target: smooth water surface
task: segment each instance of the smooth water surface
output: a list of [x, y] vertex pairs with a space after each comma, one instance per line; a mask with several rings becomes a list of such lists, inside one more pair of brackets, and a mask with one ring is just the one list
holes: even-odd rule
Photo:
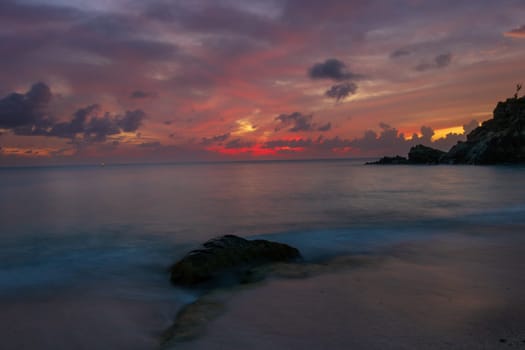
[[[525, 167], [431, 166], [364, 166], [361, 161], [297, 161], [293, 162], [262, 162], [202, 164], [146, 165], [121, 165], [98, 167], [0, 168], [0, 299], [8, 308], [8, 315], [17, 315], [19, 324], [23, 324], [35, 309], [31, 303], [50, 309], [65, 308], [65, 300], [70, 303], [74, 319], [102, 302], [116, 307], [117, 315], [143, 304], [155, 303], [166, 311], [157, 323], [146, 321], [156, 316], [144, 316], [144, 309], [130, 311], [136, 318], [137, 329], [142, 329], [142, 322], [149, 322], [149, 331], [171, 321], [173, 310], [165, 305], [180, 305], [193, 297], [172, 288], [167, 281], [167, 266], [198, 243], [214, 236], [230, 233], [245, 236], [261, 236], [287, 242], [300, 248], [307, 260], [354, 252], [367, 253], [398, 242], [461, 231], [494, 235], [522, 230], [525, 224]], [[81, 344], [88, 335], [81, 333], [63, 344]], [[68, 324], [69, 316], [56, 317], [55, 328]], [[104, 317], [106, 322], [120, 323], [123, 328], [121, 317]], [[42, 321], [33, 327], [53, 327], [53, 322]], [[133, 341], [137, 348], [144, 348], [148, 342]], [[99, 322], [99, 312], [90, 316], [94, 324]], [[11, 336], [20, 336], [18, 327], [13, 326]], [[5, 327], [11, 323], [5, 316], [1, 321]], [[53, 339], [49, 339], [49, 347], [54, 347]], [[127, 331], [119, 335], [124, 340]]]

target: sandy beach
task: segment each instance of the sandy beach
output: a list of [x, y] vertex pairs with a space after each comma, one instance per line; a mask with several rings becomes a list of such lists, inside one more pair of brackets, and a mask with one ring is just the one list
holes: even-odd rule
[[275, 279], [258, 286], [233, 292], [228, 299], [226, 312], [208, 325], [207, 330], [203, 336], [194, 341], [178, 344], [173, 348], [182, 349], [484, 349], [525, 348], [525, 276], [522, 272], [525, 267], [525, 258], [522, 251], [524, 239], [517, 234], [502, 234], [497, 237], [485, 235], [454, 235], [423, 242], [401, 244], [388, 250], [382, 257], [367, 257], [367, 259], [379, 259], [377, 263], [348, 268], [338, 272], [318, 274], [304, 279]]
[[167, 326], [171, 317], [176, 310], [175, 305], [168, 303], [141, 302], [126, 300], [119, 301], [100, 298], [94, 299], [57, 297], [30, 301], [1, 303], [2, 315], [0, 319], [1, 349], [55, 349], [59, 350], [76, 349], [127, 349], [131, 350], [148, 349], [154, 349], [158, 347], [158, 336], [162, 328]]

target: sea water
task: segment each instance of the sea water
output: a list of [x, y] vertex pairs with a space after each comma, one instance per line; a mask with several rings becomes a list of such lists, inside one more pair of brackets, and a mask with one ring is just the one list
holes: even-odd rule
[[230, 163], [81, 166], [0, 169], [0, 305], [4, 313], [0, 318], [0, 337], [4, 348], [75, 349], [105, 348], [140, 349], [154, 348], [161, 330], [170, 325], [177, 309], [197, 296], [170, 287], [167, 269], [170, 264], [203, 241], [224, 234], [271, 239], [291, 244], [300, 249], [307, 261], [351, 254], [372, 254], [397, 243], [462, 232], [498, 235], [507, 232], [518, 232], [525, 227], [525, 167], [507, 166], [364, 166], [362, 160], [238, 162]]

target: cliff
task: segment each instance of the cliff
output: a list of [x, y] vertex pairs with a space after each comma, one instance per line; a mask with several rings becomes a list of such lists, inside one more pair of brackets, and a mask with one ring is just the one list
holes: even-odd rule
[[426, 146], [420, 145], [411, 148], [407, 159], [403, 157], [385, 157], [376, 162], [366, 164], [477, 164], [481, 165], [498, 164], [510, 164], [525, 163], [525, 96], [520, 98], [516, 96], [503, 102], [499, 102], [493, 112], [493, 119], [488, 120], [468, 134], [466, 141], [460, 141], [447, 152], [443, 152]]

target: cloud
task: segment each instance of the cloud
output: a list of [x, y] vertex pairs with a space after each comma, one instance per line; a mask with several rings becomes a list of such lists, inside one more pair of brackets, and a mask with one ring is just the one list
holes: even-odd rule
[[280, 139], [268, 141], [263, 144], [262, 148], [275, 150], [281, 152], [287, 152], [295, 150], [305, 151], [306, 150], [315, 154], [329, 154], [336, 150], [348, 150], [351, 146], [351, 140], [341, 138], [337, 136], [332, 138], [325, 138], [321, 136], [316, 139], [308, 138], [290, 139], [292, 140], [284, 139]]
[[471, 120], [471, 121], [464, 125], [463, 124], [464, 133], [467, 135], [472, 131], [478, 127], [479, 127], [479, 122], [476, 120]]
[[325, 95], [330, 98], [332, 98], [339, 102], [339, 101], [344, 99], [350, 95], [355, 93], [356, 92], [358, 87], [355, 83], [351, 82], [347, 82], [343, 83], [334, 85], [329, 89], [325, 92]]
[[248, 141], [244, 141], [239, 138], [238, 138], [236, 139], [235, 139], [226, 143], [225, 148], [228, 149], [232, 149], [249, 148], [255, 145], [253, 144], [255, 143]]
[[130, 94], [130, 98], [133, 99], [143, 99], [147, 98], [154, 97], [154, 94], [140, 90], [135, 90]]
[[117, 124], [116, 119], [111, 117], [111, 116], [107, 114], [101, 117], [93, 117], [85, 124], [84, 129], [84, 139], [89, 141], [96, 142], [101, 142], [105, 141], [108, 136], [115, 135], [119, 134], [121, 132]]
[[12, 93], [1, 99], [0, 100], [0, 128], [7, 129], [11, 129], [17, 134], [37, 134], [50, 125], [52, 121], [48, 114], [48, 107], [52, 98], [52, 94], [48, 86], [43, 83], [36, 83], [25, 94], [16, 93]]
[[317, 126], [317, 131], [319, 131], [324, 132], [322, 131], [327, 131], [331, 130], [332, 126], [333, 125], [329, 122], [325, 124], [318, 127]]
[[128, 111], [122, 116], [116, 118], [116, 123], [119, 128], [124, 132], [134, 132], [138, 130], [146, 117], [146, 113], [141, 110], [136, 110], [132, 111]]
[[100, 106], [95, 104], [79, 109], [74, 113], [71, 120], [59, 122], [49, 115], [48, 109], [53, 96], [49, 87], [43, 83], [35, 83], [26, 94], [12, 93], [0, 100], [0, 128], [11, 130], [14, 134], [28, 136], [33, 135], [73, 139], [82, 134], [84, 141], [95, 142], [102, 142], [106, 140], [107, 136], [119, 134], [123, 132], [136, 132], [141, 126], [147, 114], [141, 110], [127, 111], [122, 115], [113, 115], [106, 113], [102, 116], [96, 115], [100, 110]]
[[153, 149], [162, 147], [162, 144], [158, 141], [152, 141], [150, 142], [144, 142], [140, 144], [136, 145], [139, 147], [144, 148], [148, 148]]
[[315, 79], [330, 79], [336, 81], [343, 81], [353, 79], [357, 79], [361, 77], [360, 75], [348, 71], [346, 66], [343, 62], [339, 60], [334, 58], [330, 58], [324, 62], [315, 64], [309, 69], [308, 74], [310, 78]]
[[401, 48], [394, 51], [390, 54], [390, 58], [393, 59], [394, 59], [405, 56], [412, 54], [410, 53], [412, 52], [407, 49], [405, 49]]
[[465, 139], [465, 134], [455, 134], [451, 133], [443, 137], [436, 140], [432, 139], [435, 133], [432, 127], [424, 126], [420, 127], [420, 134], [413, 134], [409, 139], [395, 128], [385, 123], [380, 123], [381, 132], [379, 134], [372, 130], [366, 131], [363, 136], [353, 139], [350, 143], [353, 148], [358, 149], [363, 153], [367, 154], [384, 155], [404, 155], [408, 153], [410, 147], [421, 144], [447, 151], [459, 141]]
[[331, 122], [320, 126], [312, 121], [313, 117], [312, 115], [305, 115], [299, 112], [295, 112], [290, 114], [282, 114], [274, 119], [280, 123], [275, 129], [276, 133], [277, 132], [288, 127], [287, 131], [291, 132], [312, 131], [327, 131], [331, 129]]
[[201, 144], [207, 146], [207, 145], [216, 144], [220, 144], [224, 142], [228, 139], [229, 139], [231, 135], [229, 132], [224, 134], [214, 136], [209, 138], [203, 137], [201, 141]]
[[504, 33], [504, 36], [514, 38], [518, 38], [525, 39], [525, 25], [521, 25], [523, 26], [516, 28]]
[[433, 62], [423, 62], [416, 66], [414, 70], [421, 71], [425, 71], [435, 69], [439, 69], [447, 67], [451, 63], [452, 59], [452, 54], [450, 53], [445, 53], [436, 56]]
[[313, 143], [314, 142], [310, 139], [304, 139], [300, 138], [302, 139], [282, 140], [274, 140], [265, 142], [262, 146], [264, 148], [268, 148], [270, 149], [287, 147], [292, 148], [301, 148], [310, 147]]
[[81, 135], [84, 141], [93, 142], [102, 142], [106, 140], [108, 136], [115, 135], [125, 132], [134, 132], [138, 130], [146, 117], [146, 113], [141, 110], [126, 111], [124, 115], [113, 115], [106, 113], [101, 116], [96, 115], [100, 110], [100, 106], [95, 104], [80, 109], [75, 112], [71, 121], [57, 123], [44, 135], [65, 138], [69, 138], [73, 139]]
[[0, 1], [0, 20], [8, 22], [10, 21], [36, 25], [50, 23], [50, 22], [61, 23], [68, 22], [79, 19], [81, 16], [81, 11], [71, 7], [63, 6], [59, 6], [48, 4], [22, 3], [11, 0]]
[[74, 138], [76, 134], [84, 133], [85, 128], [85, 124], [88, 117], [92, 115], [99, 110], [99, 106], [95, 104], [82, 108], [78, 109], [74, 114], [72, 120], [68, 122], [64, 122], [56, 123], [51, 129], [47, 135], [51, 136], [66, 138]]

